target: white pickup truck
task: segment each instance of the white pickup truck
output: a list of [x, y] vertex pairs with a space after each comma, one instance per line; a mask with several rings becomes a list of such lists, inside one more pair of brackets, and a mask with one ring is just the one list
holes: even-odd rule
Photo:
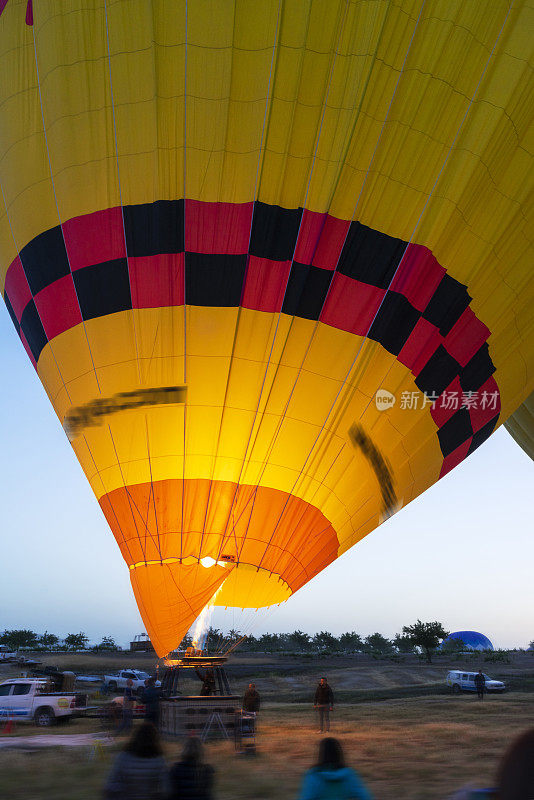
[[75, 692], [63, 692], [47, 691], [51, 684], [45, 679], [21, 678], [14, 678], [0, 683], [0, 720], [7, 721], [11, 719], [32, 721], [42, 727], [51, 725], [57, 720], [67, 721], [71, 717], [78, 714], [86, 704], [86, 695]]
[[133, 681], [133, 690], [137, 692], [141, 691], [145, 685], [145, 681], [150, 677], [149, 673], [138, 670], [131, 669], [129, 670], [120, 670], [116, 675], [104, 675], [104, 686], [110, 691], [114, 692], [118, 690], [123, 690], [126, 688], [128, 679]]

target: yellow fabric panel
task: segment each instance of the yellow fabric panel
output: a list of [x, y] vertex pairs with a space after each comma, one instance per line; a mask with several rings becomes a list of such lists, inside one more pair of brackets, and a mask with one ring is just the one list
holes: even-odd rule
[[[36, 54], [51, 165], [61, 222], [94, 209], [119, 205], [120, 197], [118, 187], [111, 98], [107, 52], [104, 2], [89, 10], [78, 8], [69, 13], [57, 15], [54, 3], [48, 3], [51, 18], [36, 29]], [[80, 195], [79, 201], [73, 203], [73, 195]], [[79, 189], [76, 193], [72, 191], [73, 185]]]
[[216, 566], [206, 569], [200, 565], [182, 565], [178, 563], [169, 563], [162, 566], [158, 564], [140, 566], [130, 571], [130, 577], [135, 596], [149, 636], [158, 656], [163, 657], [176, 647], [201, 610], [205, 606], [227, 576], [227, 571], [224, 567]]
[[[225, 308], [187, 307], [187, 401], [184, 456], [184, 406], [174, 405], [125, 410], [106, 416], [71, 441], [97, 498], [120, 487], [175, 478], [185, 478], [204, 478], [263, 486], [291, 493], [319, 508], [336, 529], [357, 514], [361, 504], [372, 502], [379, 516], [381, 503], [375, 477], [365, 459], [355, 452], [347, 438], [350, 426], [361, 419], [377, 445], [391, 461], [398, 484], [398, 496], [412, 499], [414, 476], [419, 477], [418, 493], [438, 479], [442, 458], [434, 424], [428, 411], [402, 409], [399, 401], [386, 413], [377, 410], [372, 397], [380, 383], [399, 398], [403, 391], [418, 391], [408, 370], [377, 343], [366, 341], [350, 378], [342, 385], [362, 342], [360, 337], [307, 320], [282, 315], [281, 332], [285, 334], [284, 344], [273, 351], [271, 369], [261, 391], [277, 315], [243, 309]], [[71, 407], [145, 387], [183, 384], [183, 308], [131, 310], [86, 322], [58, 336], [43, 351], [37, 369], [62, 421]], [[130, 333], [135, 316], [139, 357], [138, 364]], [[359, 537], [357, 528], [350, 533], [352, 543]], [[331, 405], [335, 408], [324, 428]]]
[[10, 263], [17, 255], [17, 247], [13, 239], [8, 217], [3, 201], [2, 202], [0, 197], [0, 246], [7, 259], [0, 262], [0, 286], [4, 286], [6, 273]]
[[229, 573], [216, 598], [214, 604], [221, 607], [258, 608], [286, 601], [292, 595], [288, 585], [277, 576], [263, 569], [258, 569], [246, 564], [240, 564]]
[[534, 460], [534, 395], [530, 395], [527, 399], [506, 422], [506, 428], [516, 441], [529, 456]]

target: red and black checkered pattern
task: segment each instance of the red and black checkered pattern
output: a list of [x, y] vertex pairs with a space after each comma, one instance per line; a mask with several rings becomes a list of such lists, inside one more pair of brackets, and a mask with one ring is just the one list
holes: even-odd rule
[[[413, 245], [360, 224], [301, 209], [286, 209], [261, 203], [227, 204], [177, 200], [113, 208], [73, 219], [32, 239], [11, 264], [6, 275], [5, 301], [13, 321], [34, 365], [47, 342], [80, 322], [129, 309], [187, 305], [212, 306], [238, 306], [266, 312], [279, 312], [320, 322], [377, 341], [413, 372], [418, 389], [435, 397], [449, 391], [499, 393], [487, 342], [490, 331], [472, 312], [467, 287], [456, 281], [424, 246]], [[437, 427], [445, 474], [484, 441], [494, 429], [500, 410], [500, 402], [474, 408], [443, 409], [438, 403], [430, 410]]]

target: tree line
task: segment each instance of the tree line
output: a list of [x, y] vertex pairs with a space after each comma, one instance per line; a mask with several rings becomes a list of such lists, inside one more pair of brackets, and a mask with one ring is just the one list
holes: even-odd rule
[[[424, 622], [418, 620], [413, 625], [403, 626], [402, 631], [391, 640], [377, 632], [364, 637], [354, 631], [342, 633], [339, 637], [325, 630], [312, 635], [299, 630], [288, 633], [265, 633], [257, 637], [249, 634], [245, 637], [239, 630], [232, 630], [226, 633], [218, 629], [210, 627], [206, 639], [207, 653], [222, 652], [238, 644], [240, 652], [269, 652], [311, 654], [338, 654], [363, 653], [378, 657], [406, 654], [422, 653], [430, 664], [433, 653], [448, 633], [440, 622]], [[190, 636], [186, 636], [183, 641], [181, 647], [188, 647], [192, 642]], [[457, 650], [462, 648], [462, 642], [455, 641], [450, 648]]]
[[41, 635], [29, 629], [14, 629], [12, 630], [5, 630], [0, 635], [0, 645], [4, 645], [14, 651], [25, 649], [39, 652], [58, 651], [73, 651], [90, 649], [95, 652], [120, 650], [113, 637], [104, 635], [100, 643], [92, 645], [89, 649], [89, 637], [84, 632], [72, 633], [63, 638], [47, 631]]
[[[448, 634], [441, 622], [424, 622], [417, 620], [414, 624], [404, 627], [391, 640], [377, 632], [364, 637], [353, 631], [336, 636], [328, 631], [322, 631], [312, 635], [299, 630], [288, 633], [265, 633], [256, 637], [251, 634], [245, 635], [237, 630], [224, 631], [210, 626], [206, 639], [206, 648], [209, 653], [223, 652], [235, 646], [242, 652], [259, 653], [294, 653], [316, 655], [362, 653], [377, 657], [391, 657], [418, 653], [430, 663], [433, 655]], [[104, 636], [100, 643], [89, 646], [89, 638], [84, 632], [72, 633], [63, 638], [47, 631], [42, 634], [26, 629], [5, 630], [0, 635], [0, 645], [4, 645], [15, 651], [25, 649], [42, 652], [89, 650], [96, 652], [111, 652], [121, 650], [112, 636]], [[458, 638], [445, 643], [440, 650], [448, 655], [465, 651], [465, 644]], [[180, 651], [192, 644], [191, 635], [187, 634], [180, 645]], [[529, 648], [534, 651], [534, 640]]]
[[[323, 653], [365, 653], [377, 656], [389, 656], [400, 653], [407, 654], [416, 652], [417, 648], [423, 648], [428, 661], [440, 641], [448, 635], [439, 622], [423, 623], [419, 620], [414, 625], [405, 627], [391, 640], [377, 632], [364, 637], [353, 631], [343, 633], [338, 637], [325, 630], [312, 635], [299, 630], [289, 633], [265, 633], [257, 637], [251, 634], [244, 636], [240, 631], [232, 630], [226, 633], [210, 626], [206, 640], [207, 651], [211, 653], [229, 649], [237, 644], [242, 652], [294, 652], [316, 654]], [[112, 636], [105, 636], [100, 643], [89, 646], [89, 637], [83, 632], [71, 633], [62, 639], [46, 630], [42, 635], [28, 629], [4, 630], [0, 637], [0, 644], [14, 650], [25, 649], [37, 651], [73, 651], [91, 649], [95, 652], [120, 650]], [[181, 644], [183, 650], [192, 643], [191, 637], [187, 634]]]

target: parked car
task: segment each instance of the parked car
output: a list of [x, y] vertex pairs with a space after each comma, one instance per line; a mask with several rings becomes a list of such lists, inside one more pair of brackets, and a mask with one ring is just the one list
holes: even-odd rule
[[[466, 672], [458, 670], [452, 670], [447, 673], [446, 683], [451, 688], [454, 693], [458, 693], [462, 691], [477, 692], [475, 681], [475, 676], [479, 673], [473, 672]], [[491, 678], [487, 674], [483, 673], [485, 678], [485, 690], [488, 692], [501, 692], [505, 691], [506, 687], [504, 682], [495, 680]]]
[[[133, 689], [138, 692], [142, 691], [145, 685], [145, 681], [151, 677], [147, 672], [131, 669], [129, 670], [120, 670], [117, 674], [104, 676], [104, 686], [110, 691], [114, 692], [118, 690], [125, 690], [128, 680], [133, 680]], [[162, 685], [157, 680], [156, 685]]]
[[0, 645], [0, 662], [4, 662], [15, 661], [18, 657], [17, 652], [13, 651], [8, 647], [4, 645]]
[[86, 706], [87, 698], [85, 694], [66, 691], [50, 691], [52, 687], [49, 680], [42, 678], [33, 679], [29, 678], [15, 678], [0, 683], [0, 718], [32, 721], [39, 726], [44, 727], [52, 725], [56, 721], [66, 721], [73, 716], [82, 713], [82, 709]]

